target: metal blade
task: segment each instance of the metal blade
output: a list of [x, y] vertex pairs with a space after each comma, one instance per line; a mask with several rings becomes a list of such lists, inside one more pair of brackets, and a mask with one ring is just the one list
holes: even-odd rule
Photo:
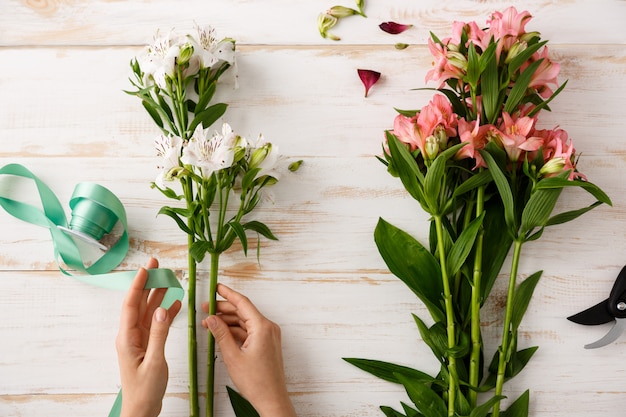
[[607, 334], [597, 341], [590, 344], [584, 346], [585, 349], [592, 349], [602, 347], [617, 340], [626, 328], [626, 319], [621, 319], [617, 318], [619, 319], [615, 319], [615, 324]]
[[614, 320], [614, 316], [609, 312], [608, 307], [608, 299], [598, 303], [598, 304], [583, 311], [567, 318], [569, 320], [576, 323], [586, 325], [597, 325], [601, 324], [608, 323]]

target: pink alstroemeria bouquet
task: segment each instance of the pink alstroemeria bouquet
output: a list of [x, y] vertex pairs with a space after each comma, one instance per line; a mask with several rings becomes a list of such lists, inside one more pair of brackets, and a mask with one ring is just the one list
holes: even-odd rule
[[[428, 47], [434, 58], [434, 67], [425, 78], [438, 84], [437, 91], [430, 102], [420, 110], [400, 111], [391, 130], [387, 131], [381, 160], [393, 176], [399, 177], [405, 189], [431, 217], [429, 245], [423, 245], [405, 232], [380, 218], [375, 231], [376, 244], [390, 271], [403, 281], [425, 305], [435, 323], [430, 326], [414, 315], [420, 334], [440, 364], [440, 372], [435, 375], [388, 362], [350, 358], [346, 361], [381, 378], [403, 385], [414, 406], [402, 403], [402, 412], [386, 406], [380, 407], [387, 417], [423, 417], [488, 416], [527, 417], [529, 401], [528, 391], [510, 402], [506, 410], [501, 410], [504, 383], [517, 375], [530, 360], [537, 347], [518, 349], [518, 329], [541, 275], [541, 270], [518, 282], [518, 268], [523, 245], [541, 237], [546, 227], [571, 221], [602, 203], [611, 204], [609, 197], [577, 170], [577, 156], [573, 143], [564, 130], [538, 128], [538, 115], [565, 86], [556, 84], [560, 66], [549, 58], [547, 46], [538, 33], [524, 30], [532, 15], [509, 8], [491, 15], [485, 28], [474, 22], [454, 22], [452, 37], [441, 39], [432, 34]], [[501, 340], [491, 361], [484, 360], [484, 341], [481, 335], [481, 310], [512, 247], [512, 252]], [[563, 188], [585, 189], [596, 201], [585, 207], [552, 215]], [[495, 322], [499, 319], [491, 317], [486, 321]]]
[[[161, 131], [155, 142], [156, 151], [160, 159], [160, 173], [152, 185], [175, 203], [182, 201], [184, 206], [164, 206], [158, 212], [172, 218], [188, 237], [188, 300], [190, 417], [199, 417], [198, 373], [196, 325], [196, 286], [197, 264], [203, 261], [208, 252], [210, 256], [209, 292], [205, 298], [210, 304], [210, 314], [214, 314], [218, 277], [219, 257], [238, 239], [245, 254], [248, 247], [247, 231], [273, 240], [277, 239], [264, 223], [247, 218], [263, 198], [263, 189], [276, 183], [283, 171], [277, 147], [260, 136], [255, 140], [248, 140], [236, 134], [226, 122], [219, 130], [211, 130], [211, 126], [222, 117], [228, 106], [224, 103], [212, 103], [220, 77], [235, 64], [235, 42], [231, 39], [217, 40], [213, 28], [198, 28], [195, 34], [178, 34], [172, 31], [164, 35], [157, 33], [153, 44], [148, 46], [143, 54], [131, 61], [133, 76], [131, 83], [137, 90], [127, 92], [141, 99], [142, 104]], [[206, 417], [213, 416], [215, 345], [212, 334], [208, 331]], [[228, 392], [237, 415], [254, 415], [254, 409], [230, 388]], [[298, 169], [299, 161], [287, 167], [292, 171]]]

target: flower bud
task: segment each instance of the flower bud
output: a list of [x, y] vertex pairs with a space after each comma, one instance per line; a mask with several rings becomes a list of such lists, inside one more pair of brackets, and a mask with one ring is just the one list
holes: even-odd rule
[[247, 143], [246, 139], [240, 136], [236, 136], [235, 141], [234, 139], [233, 150], [234, 154], [233, 163], [235, 163], [239, 161], [243, 158], [245, 157], [246, 151]]
[[355, 10], [347, 7], [341, 6], [334, 6], [327, 10], [326, 14], [327, 14], [336, 18], [341, 18], [346, 17], [357, 14], [359, 13]]
[[530, 43], [533, 39], [538, 38], [540, 38], [540, 32], [534, 31], [530, 32], [528, 32], [523, 34], [518, 38], [520, 42]]
[[565, 161], [563, 157], [555, 157], [546, 162], [543, 166], [539, 171], [539, 174], [544, 177], [553, 175], [562, 172], [565, 166]]
[[188, 63], [193, 55], [194, 51], [194, 46], [190, 43], [186, 43], [180, 47], [179, 55], [177, 59], [177, 64], [182, 66]]
[[272, 143], [268, 143], [257, 149], [252, 153], [249, 164], [249, 169], [253, 169], [259, 166], [266, 158], [270, 154], [272, 149]]
[[505, 64], [509, 63], [517, 56], [527, 48], [527, 43], [522, 41], [518, 41], [514, 43], [511, 47], [508, 52], [505, 60]]
[[430, 160], [434, 159], [437, 155], [439, 151], [439, 144], [438, 139], [434, 136], [430, 135], [432, 136], [427, 137], [425, 143], [425, 159], [430, 159]]
[[466, 71], [468, 67], [468, 62], [466, 57], [462, 53], [449, 50], [447, 56], [448, 54], [448, 62], [452, 65], [464, 71]]
[[174, 167], [165, 173], [164, 179], [167, 181], [173, 181], [179, 179], [188, 174], [188, 172], [184, 167], [178, 166], [179, 167]]
[[299, 160], [289, 164], [288, 169], [291, 172], [295, 172], [299, 169], [303, 162], [303, 160]]
[[340, 40], [340, 38], [328, 33], [328, 30], [335, 26], [338, 21], [339, 20], [335, 17], [326, 13], [321, 13], [318, 17], [318, 28], [320, 35], [324, 38], [328, 38], [332, 40]]
[[435, 129], [433, 133], [434, 138], [437, 142], [439, 150], [443, 150], [447, 149], [447, 145], [448, 139], [445, 129], [442, 125], [438, 125]]

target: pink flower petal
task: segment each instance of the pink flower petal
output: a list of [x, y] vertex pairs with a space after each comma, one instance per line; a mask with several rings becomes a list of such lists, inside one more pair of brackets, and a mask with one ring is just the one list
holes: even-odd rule
[[395, 22], [384, 22], [379, 25], [380, 29], [387, 33], [394, 34], [399, 34], [405, 31], [413, 26], [413, 25], [400, 24]]
[[357, 69], [358, 74], [362, 82], [365, 87], [365, 97], [367, 97], [370, 89], [379, 79], [382, 73], [371, 70], [361, 69]]

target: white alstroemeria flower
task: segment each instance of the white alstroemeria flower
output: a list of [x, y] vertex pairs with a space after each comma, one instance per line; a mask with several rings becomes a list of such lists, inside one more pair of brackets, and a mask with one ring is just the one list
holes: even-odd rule
[[176, 61], [180, 53], [181, 47], [185, 41], [171, 31], [166, 35], [162, 35], [157, 31], [153, 43], [147, 47], [143, 55], [138, 60], [145, 77], [144, 83], [149, 86], [153, 80], [155, 84], [161, 88], [166, 88], [166, 77], [172, 77], [175, 73]]
[[172, 173], [180, 167], [179, 160], [183, 146], [183, 139], [177, 136], [160, 134], [155, 140], [154, 143], [158, 156], [162, 158], [161, 164], [157, 167], [161, 170], [155, 181], [155, 182], [161, 189], [165, 188], [164, 181], [172, 181], [173, 179]]
[[279, 164], [280, 158], [278, 146], [266, 141], [263, 135], [260, 133], [256, 140], [251, 143], [249, 158], [251, 167], [260, 169], [255, 178], [258, 178], [267, 175], [279, 180], [280, 179]]
[[228, 38], [218, 41], [213, 27], [207, 26], [204, 27], [196, 26], [197, 34], [197, 38], [189, 36], [199, 47], [195, 49], [195, 53], [202, 68], [210, 68], [221, 61], [226, 62], [232, 65], [235, 63], [235, 45], [234, 41]]
[[210, 137], [208, 135], [209, 128], [205, 129], [200, 125], [197, 126], [192, 136], [187, 145], [183, 150], [181, 161], [185, 164], [191, 165], [199, 169], [203, 177], [208, 178], [212, 175], [212, 173], [231, 166], [234, 160], [234, 147], [237, 140], [237, 136], [228, 124], [224, 123], [222, 127], [222, 133], [216, 132]]

